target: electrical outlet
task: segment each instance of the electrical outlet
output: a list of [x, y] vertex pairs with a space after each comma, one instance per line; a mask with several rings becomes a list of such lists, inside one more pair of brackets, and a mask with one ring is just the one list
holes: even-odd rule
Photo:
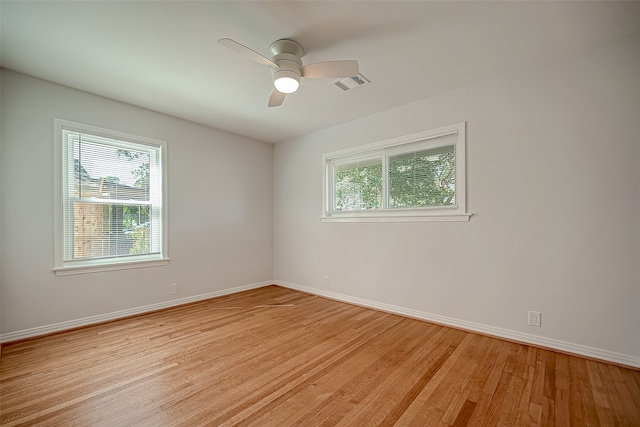
[[529, 311], [528, 314], [528, 324], [531, 326], [537, 327], [541, 327], [541, 312], [533, 311]]
[[171, 283], [173, 284], [169, 284], [169, 294], [176, 294], [177, 292], [177, 283]]
[[324, 276], [324, 281], [323, 283], [325, 287], [330, 287], [331, 285], [331, 280], [330, 276]]

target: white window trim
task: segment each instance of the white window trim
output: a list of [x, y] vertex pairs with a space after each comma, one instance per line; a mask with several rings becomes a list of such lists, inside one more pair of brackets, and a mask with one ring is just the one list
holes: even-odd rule
[[[331, 152], [324, 154], [322, 160], [323, 173], [322, 192], [322, 213], [320, 217], [322, 222], [408, 222], [431, 221], [468, 221], [472, 214], [466, 211], [466, 137], [465, 133], [466, 121], [430, 130]], [[333, 177], [332, 162], [339, 158], [338, 163], [351, 161], [358, 158], [381, 156], [378, 152], [384, 149], [388, 152], [394, 152], [393, 147], [398, 147], [398, 151], [402, 150], [401, 146], [420, 141], [451, 135], [457, 133], [458, 137], [456, 144], [456, 199], [457, 205], [453, 207], [435, 207], [408, 209], [378, 209], [355, 211], [333, 211], [333, 198], [332, 185]], [[386, 176], [386, 165], [383, 161], [383, 176]], [[383, 180], [383, 195], [386, 194], [385, 181]]]
[[[164, 141], [102, 128], [61, 119], [54, 118], [54, 192], [54, 266], [53, 270], [57, 276], [80, 274], [165, 265], [169, 263], [168, 250], [168, 211], [167, 207], [168, 193], [167, 166], [167, 143]], [[63, 193], [63, 141], [62, 137], [63, 129], [68, 129], [104, 137], [123, 140], [156, 147], [160, 147], [160, 162], [162, 169], [162, 207], [161, 211], [162, 233], [162, 250], [159, 255], [137, 256], [131, 260], [123, 259], [98, 259], [81, 262], [77, 261], [70, 265], [64, 265], [64, 239], [63, 210], [64, 206]]]

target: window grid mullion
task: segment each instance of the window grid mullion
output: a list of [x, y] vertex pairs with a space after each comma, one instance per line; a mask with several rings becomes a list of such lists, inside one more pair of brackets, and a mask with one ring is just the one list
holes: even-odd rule
[[389, 156], [384, 152], [382, 158], [382, 204], [381, 208], [385, 210], [388, 209], [389, 201], [389, 190], [388, 192], [389, 184], [388, 177], [389, 165]]

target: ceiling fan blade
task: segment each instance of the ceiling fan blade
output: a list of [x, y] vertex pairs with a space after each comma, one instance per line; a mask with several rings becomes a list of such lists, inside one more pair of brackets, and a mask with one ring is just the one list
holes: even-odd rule
[[258, 63], [274, 67], [278, 67], [274, 62], [257, 52], [229, 38], [223, 38], [218, 40], [218, 43]]
[[286, 94], [280, 92], [275, 89], [274, 88], [269, 99], [268, 103], [268, 107], [273, 107], [280, 106], [283, 102], [286, 96]]
[[353, 60], [339, 60], [337, 61], [329, 61], [310, 64], [302, 67], [302, 77], [313, 78], [337, 78], [358, 76], [359, 71], [358, 61]]

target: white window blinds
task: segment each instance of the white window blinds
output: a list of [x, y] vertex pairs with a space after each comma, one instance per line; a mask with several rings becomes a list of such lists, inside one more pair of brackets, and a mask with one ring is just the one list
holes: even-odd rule
[[361, 210], [370, 209], [378, 209], [382, 207], [382, 158], [375, 158], [373, 159], [363, 159], [334, 164], [335, 175], [334, 183], [335, 185], [335, 211], [341, 211]]
[[409, 208], [451, 206], [455, 206], [456, 185], [455, 136], [445, 136], [429, 142], [437, 148], [425, 148], [419, 145], [415, 149], [406, 151], [401, 154], [389, 156], [388, 164], [389, 208]]

